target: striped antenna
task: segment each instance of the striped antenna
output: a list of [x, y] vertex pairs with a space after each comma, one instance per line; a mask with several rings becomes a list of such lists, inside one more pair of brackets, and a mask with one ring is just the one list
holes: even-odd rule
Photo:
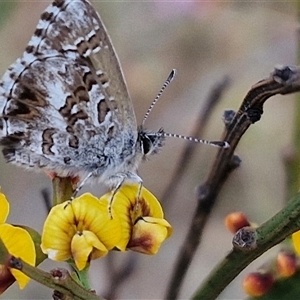
[[202, 139], [198, 139], [193, 137], [180, 135], [178, 134], [169, 133], [163, 132], [162, 135], [166, 137], [171, 137], [178, 138], [190, 141], [197, 143], [201, 143], [206, 144], [217, 147], [222, 148], [229, 148], [230, 146], [228, 142], [226, 141], [211, 141]]
[[176, 73], [176, 71], [174, 68], [169, 75], [167, 79], [164, 83], [162, 87], [153, 101], [145, 114], [142, 123], [142, 128], [146, 120], [149, 116], [153, 108], [158, 101], [160, 97], [166, 88], [171, 82], [175, 77]]

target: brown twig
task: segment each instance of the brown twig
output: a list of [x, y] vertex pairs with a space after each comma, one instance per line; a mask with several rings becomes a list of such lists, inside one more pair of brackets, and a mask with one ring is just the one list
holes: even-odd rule
[[26, 275], [31, 278], [40, 283], [53, 289], [58, 293], [63, 297], [63, 295], [75, 300], [105, 300], [102, 297], [95, 295], [95, 293], [87, 290], [78, 284], [66, 270], [62, 269], [57, 269], [53, 270], [49, 273], [46, 272], [30, 265], [18, 258], [12, 256], [9, 258], [8, 265], [10, 267], [19, 270]]
[[260, 120], [263, 110], [263, 104], [269, 98], [277, 94], [287, 94], [300, 91], [300, 67], [285, 66], [277, 69], [266, 79], [260, 81], [252, 87], [244, 99], [240, 108], [237, 113], [225, 112], [225, 131], [223, 136], [225, 140], [229, 142], [231, 148], [225, 149], [220, 149], [217, 154], [215, 161], [208, 176], [206, 181], [198, 188], [198, 193], [197, 197], [198, 203], [191, 225], [179, 255], [166, 295], [166, 299], [177, 299], [182, 283], [189, 266], [200, 243], [203, 230], [216, 201], [218, 195], [222, 186], [230, 174], [239, 164], [240, 160], [234, 154], [235, 149], [243, 135], [249, 127], [251, 125]]
[[128, 253], [128, 255], [125, 259], [124, 263], [121, 266], [117, 267], [116, 264], [116, 260], [115, 262], [116, 257], [110, 253], [107, 257], [107, 274], [109, 277], [109, 286], [106, 293], [104, 293], [105, 297], [105, 299], [114, 300], [112, 299], [117, 299], [118, 292], [123, 283], [132, 275], [137, 265], [137, 256], [133, 253]]
[[[203, 107], [199, 113], [199, 117], [197, 118], [197, 122], [192, 132], [191, 136], [195, 137], [199, 136], [201, 137], [205, 127], [213, 110], [222, 98], [223, 94], [230, 84], [230, 80], [228, 76], [224, 76], [222, 79], [213, 86], [207, 98], [206, 99]], [[165, 210], [168, 203], [168, 200], [172, 198], [180, 181], [188, 167], [188, 162], [191, 161], [191, 157], [194, 153], [197, 145], [193, 142], [184, 144], [186, 145], [182, 154], [172, 177], [163, 194], [161, 198], [161, 202], [164, 203]]]

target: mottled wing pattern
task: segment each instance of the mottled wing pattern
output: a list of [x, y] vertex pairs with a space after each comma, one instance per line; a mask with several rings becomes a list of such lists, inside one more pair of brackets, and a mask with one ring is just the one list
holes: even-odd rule
[[15, 62], [5, 73], [0, 84], [0, 143], [4, 145], [3, 154], [8, 161], [29, 166], [46, 167], [61, 175], [74, 174], [81, 170], [92, 173], [96, 168], [101, 175], [114, 158], [114, 164], [121, 164], [126, 156], [131, 156], [137, 136], [137, 127], [132, 105], [114, 49], [99, 16], [87, 0], [56, 0], [43, 13], [35, 31], [22, 57]]

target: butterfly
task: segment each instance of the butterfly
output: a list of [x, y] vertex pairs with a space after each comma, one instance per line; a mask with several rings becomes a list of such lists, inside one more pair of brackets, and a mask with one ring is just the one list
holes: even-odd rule
[[[52, 172], [61, 177], [76, 176], [83, 178], [94, 177], [113, 186], [125, 180], [142, 181], [137, 174], [137, 169], [142, 159], [157, 152], [162, 146], [167, 134], [161, 129], [156, 132], [146, 131], [142, 125], [138, 127], [133, 107], [118, 59], [106, 29], [98, 14], [87, 0], [55, 0], [42, 14], [35, 31], [21, 58], [11, 65], [5, 73], [0, 83], [0, 143], [3, 148], [2, 152], [7, 162], [31, 168], [42, 169]], [[227, 142], [208, 142], [225, 148]], [[167, 80], [171, 81], [172, 76]]]

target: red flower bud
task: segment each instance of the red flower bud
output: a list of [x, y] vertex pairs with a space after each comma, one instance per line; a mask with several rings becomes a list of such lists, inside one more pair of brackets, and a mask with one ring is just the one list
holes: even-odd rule
[[253, 273], [249, 273], [244, 279], [243, 282], [243, 288], [246, 293], [251, 296], [258, 297], [256, 296], [261, 296], [267, 293], [271, 288], [274, 282], [274, 278], [272, 274], [270, 273], [257, 272]]
[[290, 277], [294, 275], [297, 269], [297, 259], [295, 253], [288, 251], [283, 250], [278, 253], [276, 261], [276, 264], [278, 272], [281, 277]]
[[225, 225], [226, 227], [231, 233], [235, 233], [240, 229], [246, 226], [249, 226], [250, 224], [245, 214], [241, 212], [234, 212], [229, 214], [228, 214], [225, 219]]

